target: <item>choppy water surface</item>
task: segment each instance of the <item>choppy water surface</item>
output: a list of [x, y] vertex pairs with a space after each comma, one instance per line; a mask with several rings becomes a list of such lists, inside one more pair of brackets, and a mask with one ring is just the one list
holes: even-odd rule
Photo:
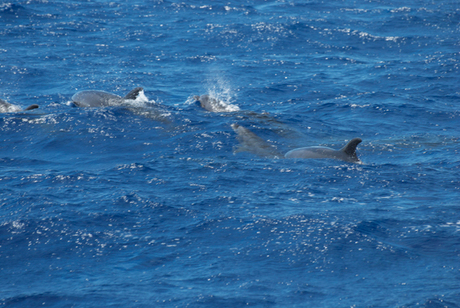
[[[460, 170], [459, 5], [455, 1], [403, 3], [391, 1], [306, 1], [253, 1], [215, 2], [133, 1], [129, 2], [21, 1], [0, 3], [0, 98], [16, 106], [15, 112], [0, 114], [0, 277], [2, 281], [0, 304], [7, 307], [224, 307], [459, 307], [460, 299]], [[363, 140], [356, 151], [364, 164], [352, 164], [336, 160], [283, 159], [283, 153], [298, 147], [323, 146], [339, 149], [356, 136]], [[132, 100], [121, 106], [97, 108], [74, 108], [70, 98], [80, 90], [102, 90], [122, 96], [142, 85], [146, 99]], [[231, 125], [238, 124], [256, 134], [253, 140], [243, 145]], [[195, 100], [195, 95], [210, 95], [222, 108], [208, 111]], [[40, 109], [17, 111], [32, 104], [40, 104]]]

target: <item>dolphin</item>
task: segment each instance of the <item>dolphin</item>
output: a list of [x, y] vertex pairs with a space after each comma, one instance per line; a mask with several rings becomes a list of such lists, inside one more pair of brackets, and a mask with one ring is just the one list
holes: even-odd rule
[[143, 91], [143, 87], [137, 87], [131, 91], [123, 98], [117, 95], [110, 93], [102, 91], [88, 90], [78, 92], [72, 96], [72, 101], [76, 106], [81, 107], [96, 107], [117, 106], [121, 105], [127, 100], [135, 100]]
[[290, 151], [285, 154], [285, 158], [293, 158], [316, 159], [326, 158], [342, 160], [348, 162], [361, 164], [362, 163], [357, 156], [356, 151], [356, 147], [363, 141], [359, 138], [355, 138], [350, 141], [340, 150], [336, 150], [326, 147], [317, 146], [309, 147], [305, 147], [294, 149]]
[[[11, 104], [1, 99], [0, 100], [0, 113], [17, 112], [19, 112], [23, 110], [22, 108], [16, 105]], [[33, 104], [24, 109], [24, 111], [26, 111], [38, 108], [40, 107], [36, 104]]]

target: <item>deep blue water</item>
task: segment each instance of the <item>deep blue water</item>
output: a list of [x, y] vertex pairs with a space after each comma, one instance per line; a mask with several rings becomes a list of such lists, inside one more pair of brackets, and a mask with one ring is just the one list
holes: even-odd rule
[[[460, 307], [460, 4], [456, 1], [414, 1], [403, 4], [399, 1], [186, 1], [71, 1], [35, 0], [0, 3], [0, 98], [22, 107], [39, 103], [39, 110], [0, 114], [0, 306], [11, 307]], [[364, 164], [352, 164], [334, 160], [293, 160], [257, 156], [254, 151], [238, 152], [239, 143], [230, 124], [243, 125], [283, 153], [298, 147], [322, 145], [338, 149], [355, 136], [363, 139], [356, 152]], [[149, 101], [119, 107], [73, 108], [71, 96], [81, 90], [103, 90], [123, 96], [136, 86], [142, 86]], [[200, 107], [192, 96], [207, 94], [241, 110], [232, 112], [209, 112]]]

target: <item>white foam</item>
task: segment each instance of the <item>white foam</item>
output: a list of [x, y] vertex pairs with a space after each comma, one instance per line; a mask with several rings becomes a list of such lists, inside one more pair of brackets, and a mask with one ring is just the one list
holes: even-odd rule
[[146, 96], [144, 90], [140, 91], [135, 100], [129, 99], [124, 101], [123, 105], [127, 105], [133, 107], [146, 107], [146, 104], [149, 103], [149, 99]]
[[140, 102], [146, 103], [150, 101], [149, 100], [146, 96], [144, 90], [143, 90], [141, 91], [140, 91], [135, 101]]
[[11, 104], [7, 104], [9, 105], [0, 105], [0, 113], [21, 112], [19, 111], [22, 111], [22, 107], [21, 109], [19, 106]]
[[214, 110], [220, 112], [235, 112], [240, 110], [240, 108], [236, 105], [234, 105], [224, 101], [217, 98], [217, 99], [212, 101], [213, 107]]

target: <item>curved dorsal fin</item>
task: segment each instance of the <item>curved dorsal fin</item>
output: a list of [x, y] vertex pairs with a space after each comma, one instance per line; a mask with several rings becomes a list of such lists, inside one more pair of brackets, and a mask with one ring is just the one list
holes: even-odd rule
[[347, 145], [340, 150], [349, 156], [358, 158], [357, 157], [356, 154], [356, 147], [359, 146], [357, 145], [363, 141], [359, 138], [355, 138], [353, 139], [347, 143]]
[[130, 99], [135, 100], [141, 91], [143, 91], [143, 88], [141, 87], [136, 87], [136, 88], [130, 91], [124, 98], [125, 99]]
[[33, 104], [29, 106], [24, 110], [30, 110], [34, 109], [39, 108], [39, 105], [35, 104]]

